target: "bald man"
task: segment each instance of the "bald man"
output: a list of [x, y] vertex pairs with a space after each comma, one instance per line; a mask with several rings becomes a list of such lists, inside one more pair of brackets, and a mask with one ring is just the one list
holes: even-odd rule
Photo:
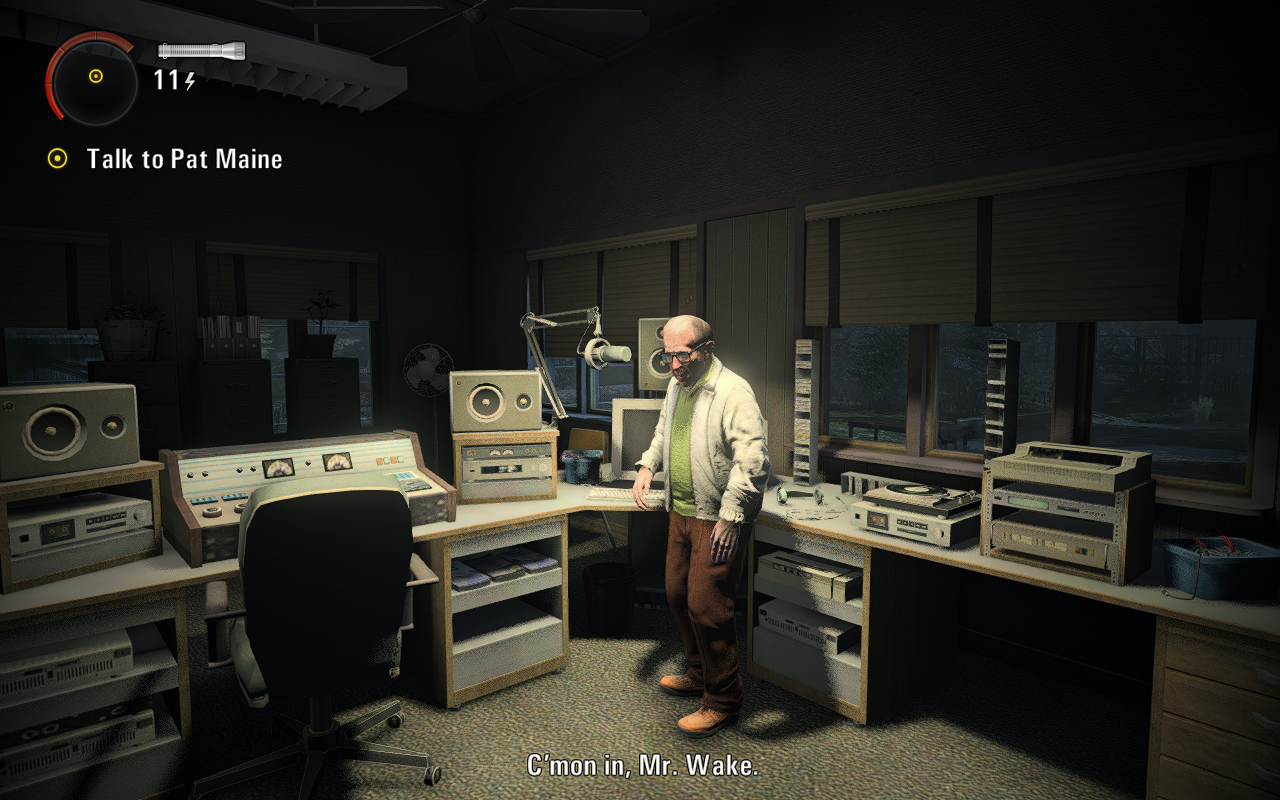
[[665, 578], [667, 598], [683, 640], [687, 665], [686, 674], [662, 677], [659, 689], [673, 696], [701, 697], [701, 708], [678, 721], [678, 730], [690, 737], [706, 737], [737, 721], [744, 700], [733, 606], [744, 567], [746, 539], [759, 511], [770, 468], [761, 413], [750, 385], [714, 357], [715, 344], [709, 324], [689, 315], [672, 318], [663, 328], [664, 361], [671, 365], [673, 375], [650, 447], [640, 459], [632, 494], [640, 509], [649, 510], [645, 498], [655, 472], [666, 469], [669, 528]]

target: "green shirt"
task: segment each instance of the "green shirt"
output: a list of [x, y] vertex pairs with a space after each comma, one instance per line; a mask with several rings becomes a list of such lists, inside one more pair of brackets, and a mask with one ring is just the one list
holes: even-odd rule
[[715, 356], [702, 376], [689, 388], [680, 387], [673, 419], [667, 480], [674, 511], [686, 517], [696, 517], [696, 509], [691, 469], [691, 420], [698, 393], [715, 365]]

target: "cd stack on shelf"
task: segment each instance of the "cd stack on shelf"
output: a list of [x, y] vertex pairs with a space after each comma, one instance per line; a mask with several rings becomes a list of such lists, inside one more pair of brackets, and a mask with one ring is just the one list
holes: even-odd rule
[[794, 422], [795, 444], [793, 470], [793, 478], [796, 484], [813, 486], [821, 483], [818, 464], [821, 406], [819, 393], [820, 383], [820, 342], [813, 339], [797, 339], [795, 354], [795, 417]]
[[989, 464], [991, 459], [1013, 453], [1017, 442], [1017, 420], [1019, 400], [1019, 387], [1020, 343], [1014, 339], [989, 339], [985, 407], [984, 466]]

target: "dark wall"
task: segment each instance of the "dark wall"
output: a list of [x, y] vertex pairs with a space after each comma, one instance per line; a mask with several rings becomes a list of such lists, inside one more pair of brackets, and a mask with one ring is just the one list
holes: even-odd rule
[[[251, 239], [314, 247], [359, 245], [368, 250], [397, 247], [453, 251], [465, 250], [464, 192], [466, 142], [462, 126], [393, 104], [365, 113], [238, 86], [198, 78], [189, 91], [180, 78], [179, 90], [157, 90], [153, 68], [138, 67], [141, 86], [136, 106], [122, 122], [103, 128], [87, 128], [68, 119], [58, 120], [46, 101], [42, 83], [52, 47], [0, 37], [0, 67], [16, 88], [6, 100], [5, 190], [0, 203], [4, 224], [170, 233], [213, 239]], [[218, 147], [282, 154], [283, 168], [276, 170], [213, 169], [213, 158]], [[134, 156], [132, 170], [90, 169], [85, 149], [126, 147]], [[169, 148], [209, 153], [208, 170], [168, 169]], [[141, 151], [166, 153], [165, 170], [142, 169]], [[53, 146], [68, 151], [68, 166], [56, 171], [47, 165], [45, 156]]]
[[588, 231], [952, 165], [964, 164], [1137, 132], [1161, 130], [1261, 109], [1271, 90], [1264, 82], [1273, 58], [1258, 29], [1232, 14], [1208, 12], [1202, 4], [1076, 2], [1056, 5], [997, 0], [962, 4], [934, 2], [913, 10], [898, 4], [830, 0], [799, 4], [747, 0], [644, 49], [480, 120], [471, 127], [475, 159], [470, 201], [474, 250]]

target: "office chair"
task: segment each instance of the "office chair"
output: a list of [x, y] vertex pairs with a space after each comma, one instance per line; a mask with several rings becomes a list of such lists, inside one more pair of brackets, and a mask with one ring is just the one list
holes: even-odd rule
[[[575, 451], [580, 450], [601, 450], [607, 459], [609, 453], [608, 444], [608, 434], [604, 431], [591, 429], [573, 428], [569, 433], [567, 449]], [[612, 549], [616, 549], [616, 544], [611, 532], [610, 526], [605, 512], [600, 510]]]
[[[406, 587], [438, 581], [412, 551], [412, 526], [407, 501], [396, 478], [380, 475], [354, 475], [299, 479], [255, 489], [247, 503], [240, 522], [239, 560], [245, 610], [217, 611], [218, 591], [209, 592], [215, 611], [206, 615], [211, 653], [224, 641], [232, 658], [218, 663], [233, 663], [242, 692], [252, 707], [262, 708], [270, 701], [307, 697], [311, 708], [308, 723], [276, 714], [272, 720], [273, 739], [281, 733], [293, 739], [293, 745], [194, 783], [191, 798], [297, 763], [306, 764], [298, 800], [313, 799], [327, 758], [334, 757], [426, 768], [425, 784], [438, 785], [442, 771], [425, 754], [359, 741], [355, 737], [385, 721], [395, 729], [403, 721], [399, 700], [343, 726], [332, 720], [331, 693], [336, 689], [399, 674], [401, 630], [412, 626]], [[217, 633], [228, 619], [231, 627], [224, 640]], [[225, 583], [221, 593], [225, 609]]]

